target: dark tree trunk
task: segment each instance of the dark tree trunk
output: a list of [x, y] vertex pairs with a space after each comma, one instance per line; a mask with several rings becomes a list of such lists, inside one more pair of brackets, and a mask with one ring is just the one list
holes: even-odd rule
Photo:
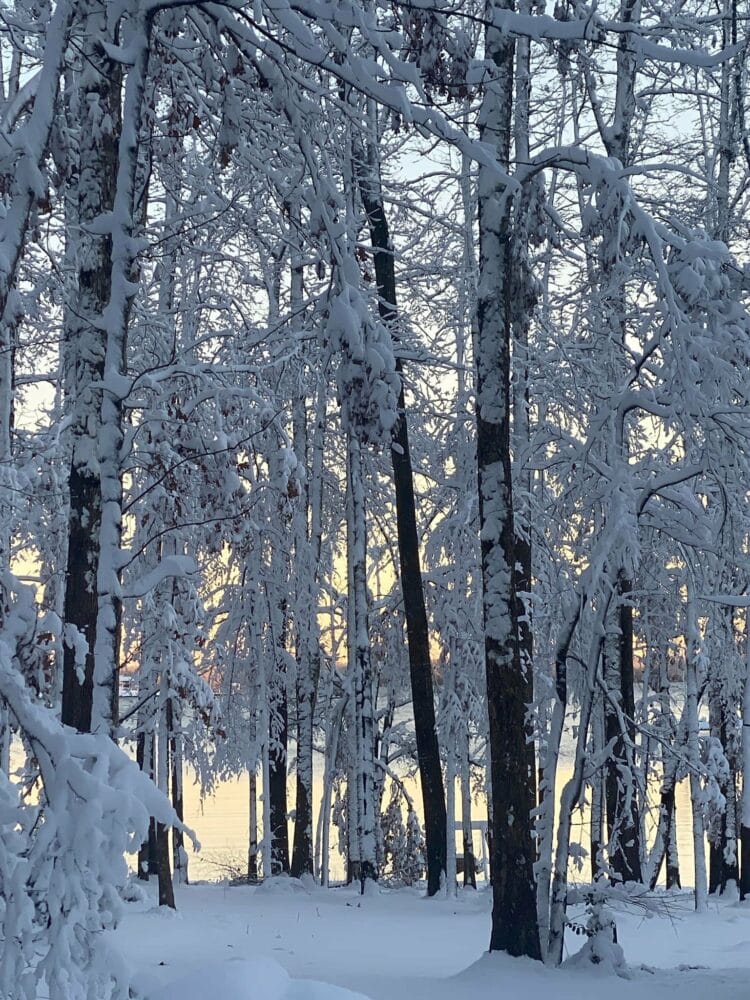
[[[721, 814], [714, 817], [708, 831], [709, 847], [709, 894], [724, 892], [729, 881], [737, 882], [739, 878], [737, 860], [735, 783], [734, 770], [730, 760], [730, 781], [720, 780], [720, 790], [725, 799], [725, 807]], [[728, 745], [724, 687], [723, 678], [720, 673], [709, 686], [709, 720], [712, 736], [717, 739], [722, 747], [726, 749]], [[731, 636], [733, 626], [731, 612], [727, 624], [727, 637]]]
[[310, 763], [312, 759], [313, 725], [313, 696], [307, 685], [301, 691], [299, 684], [297, 688], [298, 696], [297, 732], [298, 748], [298, 772], [296, 784], [294, 833], [291, 866], [291, 876], [298, 878], [305, 873], [313, 873], [312, 803], [311, 799], [312, 781], [312, 768], [307, 768], [307, 774], [299, 775], [299, 746], [304, 742], [308, 748]]
[[[404, 603], [417, 751], [425, 824], [428, 896], [439, 892], [446, 867], [447, 848], [446, 809], [439, 744], [436, 730], [432, 668], [429, 645], [429, 632], [421, 571], [413, 475], [402, 377], [398, 405], [399, 418], [394, 433], [391, 454], [394, 479], [401, 585]], [[368, 218], [378, 292], [380, 316], [391, 331], [395, 347], [398, 340], [396, 329], [398, 319], [394, 257], [380, 186], [377, 160], [371, 154], [369, 166], [359, 165], [359, 184], [364, 207]], [[397, 357], [396, 368], [400, 375], [403, 371], [401, 361]]]
[[169, 829], [164, 824], [156, 823], [156, 847], [158, 870], [158, 900], [159, 906], [166, 906], [176, 910], [170, 862]]
[[601, 852], [604, 845], [603, 841], [602, 776], [598, 771], [593, 777], [591, 786], [592, 790], [592, 802], [590, 826], [590, 853], [591, 877], [594, 882], [599, 878], [602, 872], [601, 859]]
[[[317, 604], [321, 555], [321, 491], [323, 439], [325, 424], [325, 408], [321, 404], [322, 392], [315, 404], [312, 449], [308, 447], [308, 420], [305, 391], [300, 391], [292, 406], [293, 444], [296, 457], [302, 468], [309, 469], [309, 454], [312, 450], [312, 476], [300, 485], [292, 519], [295, 549], [294, 566], [295, 586], [297, 672], [296, 681], [296, 721], [297, 751], [295, 815], [291, 865], [291, 875], [296, 878], [313, 873], [313, 756], [314, 716], [321, 661], [319, 630], [314, 608]], [[291, 198], [289, 204], [292, 238], [290, 305], [293, 316], [304, 317], [304, 261], [301, 244], [301, 209], [297, 199]]]
[[[721, 835], [721, 831], [718, 831], [718, 835], [709, 840], [709, 875], [708, 888], [709, 894], [719, 893], [723, 892], [726, 881], [724, 873], [724, 852]], [[721, 823], [716, 825], [724, 826], [723, 817], [721, 817]]]
[[76, 650], [72, 642], [64, 641], [61, 721], [81, 732], [90, 732], [93, 696], [94, 646], [98, 604], [95, 580], [101, 505], [100, 483], [98, 477], [82, 472], [73, 464], [69, 477], [70, 500], [69, 533], [64, 610], [65, 624], [74, 626], [84, 639], [87, 647], [83, 677], [79, 676], [76, 660]]
[[[493, 900], [490, 950], [503, 950], [515, 955], [541, 959], [533, 865], [535, 857], [531, 813], [535, 805], [535, 764], [533, 744], [528, 739], [526, 711], [533, 697], [531, 674], [523, 662], [519, 634], [516, 548], [511, 467], [511, 345], [514, 313], [512, 239], [512, 204], [508, 189], [489, 167], [479, 165], [479, 218], [480, 264], [476, 351], [477, 377], [477, 446], [490, 765], [492, 791], [490, 860]], [[486, 28], [485, 55], [495, 70], [486, 87], [481, 114], [480, 137], [494, 147], [499, 162], [507, 170], [509, 166], [515, 42], [495, 27]], [[511, 5], [489, 2], [488, 19]]]
[[[139, 879], [147, 881], [150, 873], [149, 859], [149, 838], [148, 835], [139, 848], [137, 866], [137, 874]], [[136, 761], [140, 769], [152, 775], [150, 770], [147, 766], [148, 761], [147, 750], [147, 734], [141, 730], [137, 735], [136, 746]]]
[[[676, 843], [674, 822], [675, 818], [675, 793], [674, 774], [670, 773], [666, 778], [661, 793], [659, 809], [660, 813], [660, 827], [664, 828], [657, 831], [657, 837], [661, 836], [662, 840], [655, 845], [654, 850], [659, 852], [655, 860], [651, 874], [649, 888], [652, 892], [656, 887], [663, 862], [666, 856], [667, 862], [667, 888], [671, 887], [669, 878], [675, 878], [675, 868], [677, 864]], [[679, 887], [679, 869], [676, 873], [676, 883]], [[675, 850], [670, 849], [674, 840]]]
[[249, 787], [248, 791], [249, 803], [249, 835], [247, 877], [249, 882], [258, 882], [258, 853], [257, 830], [257, 775], [255, 765], [248, 772]]
[[469, 885], [476, 889], [476, 882], [477, 866], [473, 848], [471, 783], [471, 765], [469, 753], [469, 734], [467, 729], [464, 734], [462, 742], [461, 794], [462, 802], [462, 831], [464, 862], [463, 877], [464, 886]]
[[[170, 775], [171, 793], [173, 809], [181, 823], [184, 819], [183, 768], [181, 736], [179, 729], [180, 714], [170, 697], [167, 706], [167, 720], [169, 732]], [[173, 827], [172, 833], [173, 868], [176, 879], [179, 883], [188, 884], [187, 857], [184, 846], [184, 835], [181, 827]]]
[[148, 840], [148, 872], [149, 876], [154, 875], [158, 875], [159, 871], [158, 845], [157, 842], [157, 825], [153, 816], [150, 821]]
[[605, 701], [605, 734], [607, 742], [612, 742], [612, 752], [607, 764], [606, 779], [606, 800], [610, 855], [609, 860], [612, 868], [622, 881], [642, 881], [638, 788], [628, 760], [627, 745], [633, 750], [635, 740], [634, 701], [633, 624], [633, 609], [630, 600], [632, 584], [622, 575], [617, 579], [619, 633], [617, 641], [616, 669], [604, 672], [611, 678], [616, 677], [617, 687], [610, 683], [610, 692], [619, 703], [625, 722], [623, 727], [614, 708], [609, 701]]
[[272, 685], [272, 696], [270, 717], [269, 748], [269, 795], [272, 874], [287, 873], [290, 869], [287, 812], [287, 756], [288, 734], [288, 713], [285, 670]]
[[741, 824], [740, 831], [741, 861], [740, 874], [740, 899], [745, 900], [750, 894], [750, 827]]
[[[106, 340], [100, 319], [111, 298], [112, 236], [97, 234], [90, 224], [112, 210], [117, 182], [122, 66], [108, 57], [99, 39], [105, 36], [104, 7], [93, 2], [81, 4], [81, 24], [84, 40], [82, 58], [86, 64], [85, 83], [77, 97], [76, 120], [79, 126], [76, 147], [78, 156], [77, 257], [79, 261], [77, 289], [65, 312], [65, 390], [71, 415], [72, 457], [69, 479], [70, 498], [68, 554], [65, 583], [64, 616], [66, 626], [72, 626], [86, 643], [85, 665], [77, 664], [73, 638], [65, 637], [63, 657], [62, 722], [82, 732], [91, 732], [92, 720], [94, 673], [94, 650], [97, 622], [97, 575], [99, 566], [102, 483], [92, 458], [97, 455], [98, 430], [101, 423], [101, 391], [93, 386], [103, 377]], [[111, 703], [109, 711], [112, 727], [117, 723], [117, 676], [108, 680]], [[100, 128], [103, 121], [110, 121], [110, 129]], [[96, 128], [89, 118], [97, 115]]]
[[674, 802], [672, 802], [672, 809], [670, 827], [666, 847], [666, 889], [681, 888], [681, 882], [679, 866], [679, 857], [677, 844], [675, 814], [674, 809]]

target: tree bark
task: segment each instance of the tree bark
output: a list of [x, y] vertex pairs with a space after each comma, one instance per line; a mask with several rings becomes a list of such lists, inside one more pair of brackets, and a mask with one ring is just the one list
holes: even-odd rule
[[[479, 223], [480, 257], [476, 355], [477, 373], [477, 447], [487, 691], [492, 794], [490, 859], [493, 900], [490, 949], [541, 959], [533, 866], [535, 856], [531, 818], [535, 802], [535, 766], [533, 746], [527, 738], [526, 709], [533, 696], [530, 670], [525, 669], [520, 648], [516, 575], [516, 542], [514, 525], [510, 446], [512, 303], [512, 207], [509, 185], [501, 183], [493, 169], [479, 165]], [[495, 27], [485, 29], [485, 56], [495, 69], [486, 87], [480, 118], [480, 138], [495, 148], [499, 164], [508, 170], [512, 121], [514, 41]], [[488, 20], [510, 4], [488, 2]]]
[[[429, 632], [421, 570], [413, 476], [405, 401], [404, 383], [402, 377], [398, 403], [398, 418], [390, 451], [394, 479], [400, 575], [406, 623], [413, 711], [425, 824], [428, 895], [438, 893], [446, 868], [446, 804], [435, 716], [433, 679], [429, 642]], [[394, 256], [383, 199], [376, 151], [371, 146], [361, 154], [368, 160], [357, 164], [359, 188], [368, 220], [378, 292], [379, 316], [390, 330], [396, 348], [398, 316]], [[402, 376], [403, 366], [397, 355], [396, 370]]]
[[271, 865], [273, 875], [289, 872], [289, 849], [287, 811], [287, 755], [288, 733], [288, 712], [286, 686], [286, 671], [281, 672], [277, 662], [277, 675], [271, 683], [271, 709], [269, 717], [269, 781], [268, 792], [270, 811]]
[[746, 616], [746, 667], [743, 690], [742, 713], [742, 753], [743, 783], [741, 803], [740, 836], [741, 852], [740, 883], [740, 898], [744, 901], [750, 894], [750, 609]]
[[[175, 705], [171, 697], [168, 703], [168, 710], [170, 769], [172, 804], [178, 819], [182, 822], [184, 818], [183, 769], [182, 738], [179, 707]], [[172, 845], [174, 877], [178, 883], [189, 884], [187, 857], [184, 845], [184, 837], [183, 832], [179, 827], [175, 827], [172, 832]]]
[[604, 670], [610, 694], [619, 704], [626, 725], [622, 728], [618, 713], [609, 700], [605, 700], [605, 738], [613, 747], [607, 763], [605, 780], [610, 866], [622, 882], [642, 881], [638, 792], [634, 771], [631, 765], [635, 741], [633, 642], [633, 611], [629, 596], [632, 590], [632, 584], [621, 574], [618, 578], [616, 588], [617, 592], [619, 629], [613, 659]]
[[[167, 797], [169, 793], [169, 713], [168, 680], [166, 671], [162, 670], [159, 682], [159, 693], [160, 701], [158, 725], [157, 754], [157, 783], [159, 790]], [[169, 830], [164, 824], [156, 823], [156, 846], [159, 906], [165, 906], [176, 909], [170, 861]]]
[[248, 835], [248, 856], [247, 877], [249, 882], [256, 882], [258, 878], [258, 844], [257, 840], [258, 832], [257, 801], [257, 771], [254, 764], [248, 771], [249, 830]]
[[347, 547], [350, 585], [349, 600], [351, 604], [349, 646], [349, 667], [353, 691], [354, 755], [354, 779], [356, 783], [356, 840], [358, 852], [356, 874], [364, 891], [367, 880], [377, 880], [375, 781], [374, 752], [374, 701], [369, 639], [369, 625], [366, 558], [367, 550], [366, 519], [362, 445], [355, 429], [347, 433], [348, 481], [348, 526]]

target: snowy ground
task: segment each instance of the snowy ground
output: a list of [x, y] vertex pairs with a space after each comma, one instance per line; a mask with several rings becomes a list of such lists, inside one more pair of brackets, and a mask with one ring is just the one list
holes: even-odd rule
[[[484, 955], [489, 933], [489, 894], [465, 891], [458, 900], [426, 899], [412, 890], [379, 890], [363, 898], [350, 889], [323, 890], [286, 879], [255, 888], [202, 884], [178, 890], [178, 914], [159, 910], [149, 901], [130, 905], [115, 940], [136, 973], [136, 983], [150, 1000], [352, 1000], [352, 992], [376, 1000], [526, 1000], [553, 997], [557, 1000], [734, 1000], [750, 997], [750, 905], [722, 901], [700, 916], [692, 912], [689, 896], [673, 903], [671, 917], [618, 916], [618, 932], [631, 971], [629, 980], [593, 967], [553, 970], [527, 961]], [[331, 990], [315, 983], [345, 988]]]

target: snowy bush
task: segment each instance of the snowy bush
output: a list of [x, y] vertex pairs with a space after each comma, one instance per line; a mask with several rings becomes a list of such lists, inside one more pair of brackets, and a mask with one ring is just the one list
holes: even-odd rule
[[400, 884], [413, 885], [422, 878], [425, 868], [425, 843], [422, 829], [417, 816], [413, 809], [409, 807], [406, 823], [404, 823], [400, 792], [394, 783], [390, 801], [380, 820], [384, 848], [383, 871]]

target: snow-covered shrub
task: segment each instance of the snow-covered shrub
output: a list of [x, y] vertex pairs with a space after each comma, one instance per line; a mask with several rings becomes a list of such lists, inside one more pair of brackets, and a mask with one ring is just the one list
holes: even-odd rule
[[602, 966], [623, 976], [628, 974], [622, 947], [617, 943], [616, 924], [612, 913], [607, 906], [602, 893], [593, 893], [588, 900], [585, 922], [568, 922], [569, 928], [579, 935], [584, 935], [586, 939], [583, 948], [569, 960], [568, 964], [579, 966], [589, 964]]
[[423, 833], [418, 817], [412, 808], [408, 808], [407, 819], [404, 823], [400, 791], [394, 783], [388, 807], [381, 813], [380, 820], [384, 850], [383, 871], [394, 880], [404, 885], [412, 885], [418, 882], [423, 875], [425, 868], [425, 845]]

